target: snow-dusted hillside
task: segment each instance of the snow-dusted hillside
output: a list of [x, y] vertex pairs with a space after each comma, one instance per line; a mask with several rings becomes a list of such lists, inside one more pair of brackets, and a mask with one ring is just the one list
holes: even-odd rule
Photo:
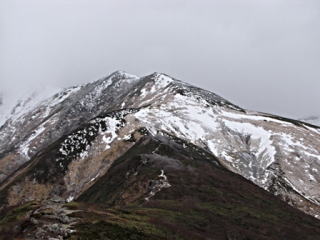
[[54, 95], [63, 91], [63, 89], [48, 87], [43, 88], [43, 89], [35, 91], [31, 93], [26, 92], [23, 95], [20, 99], [3, 99], [5, 98], [3, 95], [0, 101], [0, 127], [5, 124], [6, 120], [10, 119], [11, 120], [17, 119], [22, 116], [26, 114], [37, 107], [43, 102], [47, 99]]
[[318, 173], [320, 169], [320, 129], [306, 123], [271, 115], [245, 110], [212, 93], [174, 79], [164, 74], [157, 73], [141, 78], [122, 72], [116, 72], [108, 77], [86, 85], [67, 89], [37, 104], [33, 108], [25, 109], [19, 114], [15, 114], [0, 128], [0, 168], [0, 181], [9, 182], [9, 176], [37, 153], [56, 141], [61, 142], [55, 151], [58, 157], [54, 159], [65, 175], [64, 179], [66, 189], [63, 196], [67, 199], [74, 199], [94, 181], [106, 172], [115, 155], [121, 154], [131, 146], [127, 141], [135, 137], [142, 128], [154, 135], [158, 134], [171, 135], [192, 143], [215, 155], [223, 166], [236, 173], [240, 174], [261, 187], [277, 195], [294, 206], [315, 216], [320, 215], [320, 178]]
[[3, 121], [2, 119], [4, 118], [4, 114], [3, 103], [3, 97], [1, 93], [0, 94], [0, 127]]

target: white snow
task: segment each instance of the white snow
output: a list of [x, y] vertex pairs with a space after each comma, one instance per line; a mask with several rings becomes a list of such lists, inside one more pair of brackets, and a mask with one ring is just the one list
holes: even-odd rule
[[256, 121], [264, 121], [277, 123], [283, 125], [293, 125], [292, 123], [283, 121], [271, 117], [263, 116], [262, 116], [255, 115], [260, 113], [250, 112], [246, 113], [248, 114], [239, 113], [241, 112], [227, 111], [222, 110], [220, 111], [219, 111], [223, 116], [228, 118], [235, 119], [243, 121], [251, 120]]
[[27, 140], [22, 143], [19, 149], [19, 152], [24, 155], [28, 160], [29, 158], [29, 148], [32, 141], [36, 138], [47, 129], [42, 125], [35, 130], [35, 131]]
[[163, 89], [167, 87], [173, 80], [173, 79], [163, 74], [157, 73], [154, 80], [155, 80], [155, 84], [152, 87], [150, 91], [150, 93], [153, 93], [161, 89]]
[[[304, 192], [300, 190], [293, 184], [292, 183], [288, 178], [284, 177], [283, 177], [284, 179], [292, 188], [293, 189], [303, 197], [312, 202], [316, 204], [319, 204], [320, 202], [317, 200], [309, 196], [306, 196]], [[302, 185], [304, 182], [303, 180], [299, 179], [299, 180], [301, 183]]]
[[44, 88], [36, 91], [32, 93], [28, 92], [24, 93], [24, 95], [19, 97], [19, 99], [9, 98], [7, 98], [11, 100], [6, 101], [7, 97], [4, 101], [2, 106], [1, 107], [0, 124], [0, 128], [9, 118], [13, 121], [15, 121], [31, 111], [40, 105], [47, 99], [48, 99], [48, 96], [52, 96], [57, 93], [62, 91], [58, 88], [46, 87]]
[[282, 133], [278, 135], [280, 135], [282, 139], [282, 148], [283, 146], [286, 150], [294, 152], [296, 149], [300, 149], [304, 150], [302, 152], [310, 157], [317, 159], [320, 163], [320, 153], [318, 150], [318, 152], [314, 149], [312, 148], [308, 148], [307, 145], [302, 142], [304, 140], [298, 139], [300, 140], [294, 139], [291, 135], [284, 133]]
[[[135, 116], [137, 118], [147, 126], [151, 129], [156, 128], [160, 128], [157, 130], [160, 130], [174, 134], [179, 137], [186, 139], [194, 143], [195, 142], [202, 139], [203, 140], [211, 133], [209, 132], [217, 129], [218, 125], [215, 121], [216, 118], [212, 110], [209, 108], [206, 109], [198, 103], [188, 97], [176, 95], [173, 101], [169, 102], [165, 105], [160, 106], [160, 108], [145, 108], [136, 113]], [[151, 132], [157, 132], [155, 129]]]
[[[124, 80], [125, 79], [135, 79], [135, 80], [139, 79], [139, 77], [135, 75], [128, 73], [122, 70], [119, 70], [113, 73], [114, 74], [118, 74], [122, 76]], [[110, 74], [111, 77], [114, 75]]]
[[167, 178], [165, 174], [164, 175], [164, 170], [162, 169], [160, 174], [159, 177], [162, 178], [166, 181], [167, 181]]
[[66, 201], [67, 202], [69, 203], [70, 202], [74, 200], [74, 196], [69, 196]]
[[163, 188], [167, 188], [171, 187], [171, 185], [168, 181], [167, 176], [165, 174], [163, 169], [162, 168], [159, 176], [158, 174], [158, 178], [160, 178], [152, 181], [156, 184], [152, 186], [151, 190], [148, 195], [146, 198], [145, 196], [145, 200], [147, 201], [151, 200], [149, 199], [157, 194], [156, 193], [160, 192]]
[[[103, 132], [100, 125], [99, 128], [92, 126], [87, 129], [79, 130], [73, 134], [68, 136], [61, 145], [59, 151], [64, 156], [70, 155], [68, 154], [75, 152], [75, 150], [80, 150], [79, 157], [81, 158], [85, 158], [89, 156], [88, 150], [90, 149], [90, 145], [88, 141], [84, 136], [88, 134], [89, 136], [93, 136], [95, 134], [94, 131], [98, 131], [98, 135], [100, 135], [102, 141], [105, 145], [105, 150], [112, 148], [110, 145], [118, 136], [116, 132], [119, 128], [120, 124], [120, 121], [112, 117], [106, 117], [101, 119], [101, 118], [93, 120], [89, 123], [94, 124], [99, 122], [103, 122], [106, 126], [106, 130]], [[86, 145], [85, 149], [81, 149], [81, 145]], [[61, 159], [56, 159], [59, 160]]]
[[41, 101], [41, 106], [42, 105], [46, 106], [46, 110], [44, 116], [41, 117], [46, 118], [48, 115], [49, 117], [50, 112], [54, 106], [56, 106], [64, 101], [72, 94], [80, 90], [81, 88], [81, 86], [77, 86], [79, 87], [73, 87], [66, 89], [62, 92], [60, 93], [56, 96], [54, 96], [42, 102]]
[[96, 176], [89, 180], [91, 181], [88, 182], [93, 182], [94, 181], [99, 177], [100, 173], [99, 172]]
[[[71, 136], [61, 145], [60, 152], [65, 156], [74, 151], [84, 144], [88, 146], [78, 155], [82, 158], [88, 157], [90, 145], [82, 135], [88, 134], [92, 136], [98, 132], [98, 143], [107, 150], [111, 148], [113, 142], [130, 139], [130, 134], [138, 127], [145, 127], [153, 134], [165, 132], [190, 142], [201, 147], [206, 147], [232, 170], [239, 173], [263, 187], [267, 187], [267, 182], [273, 173], [268, 167], [277, 160], [288, 169], [282, 169], [287, 177], [299, 172], [300, 176], [291, 183], [301, 195], [311, 199], [310, 195], [304, 194], [305, 189], [300, 186], [318, 181], [318, 166], [320, 162], [320, 152], [318, 138], [320, 134], [320, 130], [306, 125], [301, 127], [288, 122], [275, 119], [268, 115], [249, 111], [243, 112], [231, 109], [221, 101], [216, 105], [212, 104], [190, 91], [187, 95], [173, 94], [176, 86], [172, 83], [173, 79], [163, 74], [155, 74], [153, 81], [149, 81], [141, 90], [140, 96], [135, 96], [133, 106], [130, 105], [132, 101], [127, 97], [127, 103], [121, 102], [121, 108], [143, 106], [139, 111], [132, 114], [127, 123], [132, 125], [124, 137], [119, 137], [117, 133], [122, 122], [113, 117], [100, 118], [96, 121], [105, 121], [107, 130], [97, 129], [91, 129], [79, 131]], [[16, 108], [12, 119], [20, 119], [28, 112], [40, 105], [46, 110], [44, 116], [49, 115], [54, 106], [64, 101], [74, 93], [79, 91], [81, 87], [67, 89], [58, 95], [44, 101], [34, 96], [22, 103], [20, 107]], [[112, 76], [102, 81], [90, 94], [80, 100], [83, 104], [95, 106], [95, 99], [101, 95], [103, 91], [113, 83]], [[29, 138], [21, 145], [19, 151], [27, 158], [32, 149], [31, 145], [34, 140], [45, 131], [44, 126], [39, 126]], [[117, 79], [115, 87], [120, 87], [123, 82], [140, 79], [138, 77], [124, 72], [116, 72], [123, 75], [123, 79]], [[165, 185], [167, 178], [162, 168], [157, 180], [161, 183], [158, 187]], [[0, 115], [0, 127], [3, 121], [4, 117]], [[158, 190], [154, 190], [150, 194], [155, 194]], [[132, 91], [137, 92], [137, 86]], [[94, 181], [95, 177], [89, 181]]]
[[252, 139], [259, 141], [259, 147], [257, 147], [256, 157], [258, 158], [262, 155], [267, 155], [269, 160], [269, 161], [264, 162], [262, 166], [266, 169], [273, 161], [274, 163], [274, 159], [276, 152], [275, 148], [272, 143], [273, 143], [271, 139], [272, 134], [268, 131], [261, 127], [259, 127], [249, 123], [238, 122], [226, 120], [224, 120], [224, 124], [231, 129], [240, 133], [244, 135], [250, 135]]
[[121, 124], [119, 123], [121, 122], [113, 118], [108, 117], [103, 120], [106, 122], [107, 126], [107, 131], [103, 132], [103, 136], [102, 139], [105, 144], [106, 144], [105, 149], [105, 150], [110, 149], [110, 145], [117, 137], [118, 136], [116, 132], [119, 127], [117, 127], [117, 124]]
[[126, 135], [121, 139], [126, 140], [130, 140], [131, 136], [130, 134]]

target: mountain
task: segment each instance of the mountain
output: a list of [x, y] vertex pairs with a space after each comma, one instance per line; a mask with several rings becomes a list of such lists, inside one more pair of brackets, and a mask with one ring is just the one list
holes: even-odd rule
[[62, 89], [58, 88], [48, 87], [42, 87], [41, 90], [38, 90], [31, 92], [27, 90], [23, 93], [20, 99], [18, 99], [13, 96], [9, 96], [4, 94], [0, 94], [2, 97], [2, 104], [0, 104], [0, 127], [10, 118], [12, 120], [21, 116], [35, 108], [38, 104], [47, 99], [51, 96], [56, 94], [62, 92]]
[[[97, 179], [93, 179], [94, 183], [74, 201], [65, 204], [63, 200], [52, 196], [51, 201], [33, 202], [24, 203], [17, 208], [10, 209], [3, 212], [3, 218], [0, 222], [0, 239], [35, 239], [110, 239], [120, 240], [137, 239], [219, 239], [233, 239], [237, 240], [252, 239], [319, 239], [320, 233], [320, 221], [293, 208], [239, 175], [233, 173], [224, 168], [216, 157], [203, 149], [170, 135], [153, 135], [145, 129], [141, 129], [134, 136], [141, 136], [139, 140], [130, 139], [134, 144], [129, 150], [114, 161], [107, 173]], [[60, 169], [51, 164], [50, 169], [55, 168], [55, 172], [47, 176], [36, 176], [40, 182], [50, 188], [60, 177]], [[23, 175], [29, 175], [45, 167], [40, 160]], [[42, 193], [47, 189], [40, 189], [37, 183], [37, 195]]]
[[[0, 128], [0, 204], [3, 218], [0, 222], [0, 233], [4, 236], [30, 237], [35, 235], [39, 239], [50, 234], [80, 239], [130, 239], [126, 236], [138, 236], [132, 239], [191, 239], [209, 239], [213, 235], [217, 239], [305, 239], [320, 239], [318, 220], [295, 209], [316, 217], [320, 216], [319, 172], [320, 168], [320, 128], [311, 124], [264, 113], [255, 112], [244, 109], [211, 92], [187, 84], [163, 74], [155, 73], [141, 78], [118, 70], [106, 78], [80, 86], [68, 88], [44, 100], [35, 101], [31, 96], [29, 107], [19, 104]], [[13, 231], [11, 226], [19, 226]], [[42, 214], [47, 208], [51, 211]], [[103, 215], [112, 218], [106, 220]]]
[[3, 123], [2, 119], [4, 115], [3, 104], [3, 97], [1, 93], [0, 94], [0, 126], [2, 121]]

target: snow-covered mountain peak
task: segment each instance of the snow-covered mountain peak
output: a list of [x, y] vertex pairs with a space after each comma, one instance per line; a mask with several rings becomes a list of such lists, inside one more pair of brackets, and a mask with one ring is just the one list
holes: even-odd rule
[[135, 75], [134, 75], [122, 70], [118, 70], [110, 74], [107, 78], [108, 79], [119, 79], [117, 80], [122, 79], [139, 79], [139, 77]]
[[47, 104], [47, 100], [49, 100], [54, 97], [54, 95], [60, 94], [64, 90], [60, 88], [49, 87], [45, 87], [40, 90], [37, 90], [31, 93], [25, 93], [24, 96], [23, 96], [16, 100], [11, 102], [3, 102], [2, 110], [2, 114], [0, 117], [0, 127], [8, 120], [14, 121], [22, 117], [23, 115], [28, 113], [42, 104]]
[[154, 80], [156, 85], [160, 88], [164, 88], [170, 84], [170, 83], [174, 81], [174, 79], [167, 75], [162, 73], [155, 73], [150, 76], [153, 80]]
[[172, 77], [164, 73], [159, 72], [155, 72], [147, 76], [148, 77], [154, 79], [156, 81], [170, 80], [169, 79], [172, 81], [174, 80]]
[[[131, 139], [132, 135], [140, 129], [146, 129], [153, 134], [166, 133], [184, 140], [204, 149], [217, 157], [223, 166], [243, 176], [263, 188], [290, 200], [292, 204], [309, 213], [320, 214], [320, 194], [319, 190], [320, 179], [316, 173], [320, 170], [320, 130], [304, 123], [271, 115], [248, 111], [237, 106], [216, 94], [180, 81], [162, 73], [156, 73], [140, 78], [122, 71], [117, 71], [97, 81], [80, 86], [68, 88], [53, 95], [48, 94], [46, 100], [38, 100], [34, 97], [19, 106], [5, 124], [0, 130], [0, 156], [8, 167], [0, 175], [0, 182], [4, 180], [22, 165], [31, 159], [40, 151], [64, 137], [63, 153], [76, 152], [75, 158], [85, 159], [91, 156], [112, 149], [113, 145], [122, 144], [121, 141]], [[95, 176], [101, 174], [97, 168], [90, 175]], [[61, 163], [67, 170], [68, 164], [62, 159]], [[126, 113], [119, 115], [119, 110]]]

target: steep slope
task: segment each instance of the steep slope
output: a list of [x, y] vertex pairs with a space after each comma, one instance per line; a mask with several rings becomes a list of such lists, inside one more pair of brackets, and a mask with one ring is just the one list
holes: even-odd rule
[[195, 87], [174, 79], [166, 75], [156, 73], [142, 78], [138, 78], [122, 72], [117, 72], [108, 77], [86, 85], [69, 89], [40, 104], [32, 110], [16, 118], [10, 118], [0, 130], [0, 169], [3, 183], [0, 187], [3, 204], [12, 205], [35, 199], [45, 199], [57, 195], [69, 201], [79, 196], [100, 177], [106, 174], [113, 161], [128, 150], [143, 134], [147, 130], [154, 135], [167, 133], [191, 143], [210, 152], [216, 156], [222, 166], [245, 177], [259, 186], [273, 193], [293, 206], [317, 217], [320, 213], [319, 205], [320, 201], [319, 175], [320, 167], [320, 128], [313, 125], [272, 115], [245, 110], [210, 92]]
[[5, 120], [5, 113], [3, 103], [3, 96], [1, 92], [0, 94], [0, 126], [2, 125]]
[[0, 182], [7, 178], [10, 174], [17, 170], [21, 165], [28, 161], [40, 150], [61, 137], [63, 135], [73, 130], [103, 112], [113, 108], [111, 107], [121, 100], [122, 94], [126, 94], [126, 89], [133, 84], [136, 77], [122, 72], [116, 72], [106, 78], [97, 81], [83, 86], [73, 87], [64, 90], [50, 97], [43, 100], [42, 96], [35, 95], [20, 103], [13, 109], [11, 116], [0, 129]]
[[[79, 197], [77, 201], [101, 204], [105, 206], [122, 208], [127, 216], [145, 217], [156, 226], [156, 229], [164, 230], [166, 237], [170, 239], [267, 239], [320, 239], [318, 226], [319, 222], [314, 225], [312, 218], [305, 217], [264, 191], [258, 188], [241, 177], [226, 170], [219, 164], [219, 160], [206, 151], [193, 145], [171, 136], [145, 136], [139, 142], [124, 155], [115, 161], [107, 174], [99, 179], [92, 187]], [[79, 235], [88, 233], [82, 230]]]
[[45, 202], [40, 205], [36, 202], [27, 204], [21, 208], [4, 213], [5, 217], [0, 220], [0, 237], [39, 239], [43, 236], [70, 239], [111, 239], [117, 240], [140, 239], [195, 239], [237, 240], [254, 239], [259, 240], [306, 239], [315, 240], [320, 238], [320, 221], [306, 215], [299, 211], [294, 209], [262, 189], [251, 183], [240, 176], [225, 169], [210, 152], [170, 135], [159, 135], [153, 136], [142, 130], [145, 135], [139, 140], [124, 154], [113, 162], [108, 172], [102, 176], [73, 202], [66, 205], [59, 201]]
[[5, 118], [2, 116], [4, 115], [3, 108], [3, 98], [1, 94], [0, 92], [0, 125], [3, 120], [1, 119]]

